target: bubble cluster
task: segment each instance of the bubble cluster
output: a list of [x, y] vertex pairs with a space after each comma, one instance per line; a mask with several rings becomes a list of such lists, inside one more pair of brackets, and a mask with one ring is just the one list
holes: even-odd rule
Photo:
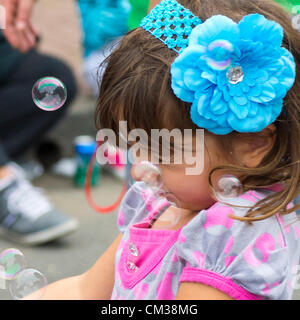
[[14, 300], [26, 299], [30, 299], [35, 300], [40, 299], [44, 294], [46, 289], [47, 283], [47, 279], [42, 273], [37, 270], [30, 268], [26, 268], [26, 261], [24, 256], [22, 252], [17, 249], [11, 248], [3, 251], [0, 255], [0, 282], [1, 286], [0, 289], [8, 289], [11, 295]]
[[45, 111], [53, 111], [57, 110], [63, 106], [66, 101], [67, 97], [67, 91], [65, 86], [59, 79], [52, 77], [45, 77], [38, 80], [34, 85], [32, 91], [32, 96], [33, 100], [37, 107]]

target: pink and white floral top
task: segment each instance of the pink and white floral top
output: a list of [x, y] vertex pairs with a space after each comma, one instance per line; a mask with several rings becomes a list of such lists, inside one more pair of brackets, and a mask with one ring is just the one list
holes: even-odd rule
[[[207, 210], [203, 210], [183, 227], [178, 230], [163, 230], [151, 229], [151, 217], [156, 214], [151, 211], [151, 205], [145, 205], [142, 197], [133, 186], [127, 193], [122, 202], [119, 213], [118, 224], [123, 237], [116, 254], [115, 265], [115, 283], [111, 299], [141, 300], [146, 299], [170, 300], [175, 299], [181, 282], [196, 282], [211, 286], [238, 300], [271, 299], [291, 299], [299, 260], [300, 228], [296, 213], [283, 216], [277, 214], [265, 220], [254, 222], [251, 226], [247, 223], [232, 219], [227, 215], [245, 216], [249, 209], [230, 206], [217, 202]], [[265, 189], [259, 191], [251, 190], [230, 202], [231, 204], [249, 207], [275, 190], [271, 189]]]

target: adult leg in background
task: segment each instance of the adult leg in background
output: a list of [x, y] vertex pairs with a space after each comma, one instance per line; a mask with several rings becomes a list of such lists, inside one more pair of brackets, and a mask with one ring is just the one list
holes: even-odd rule
[[[29, 147], [35, 143], [55, 124], [62, 118], [74, 97], [77, 89], [75, 81], [71, 71], [65, 64], [54, 58], [31, 51], [24, 58], [7, 78], [0, 82], [0, 168], [2, 172], [0, 179], [0, 234], [10, 240], [29, 245], [45, 243], [65, 235], [77, 229], [79, 223], [75, 219], [68, 217], [56, 210], [46, 197], [27, 180], [21, 168], [11, 161], [9, 157], [15, 157], [20, 155]], [[31, 92], [34, 84], [39, 78], [50, 76], [58, 78], [67, 86], [68, 98], [65, 104], [61, 109], [51, 112], [42, 111], [33, 103]]]

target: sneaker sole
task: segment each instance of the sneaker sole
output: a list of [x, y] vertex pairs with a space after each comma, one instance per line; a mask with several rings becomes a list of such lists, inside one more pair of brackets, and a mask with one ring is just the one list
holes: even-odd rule
[[79, 221], [73, 219], [63, 224], [42, 231], [36, 232], [32, 234], [24, 236], [20, 236], [20, 235], [12, 231], [6, 229], [0, 226], [0, 236], [12, 241], [25, 245], [37, 245], [46, 243], [57, 239], [67, 235], [77, 230], [79, 226]]

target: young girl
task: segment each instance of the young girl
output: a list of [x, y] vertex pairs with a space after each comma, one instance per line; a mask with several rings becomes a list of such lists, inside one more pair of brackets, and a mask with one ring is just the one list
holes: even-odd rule
[[[182, 218], [170, 228], [163, 228], [159, 220], [155, 220], [155, 212], [148, 212], [141, 197], [134, 187], [130, 189], [123, 200], [118, 217], [120, 235], [90, 270], [79, 276], [59, 281], [48, 287], [44, 298], [68, 299], [291, 299], [299, 256], [300, 225], [297, 221], [293, 201], [300, 191], [300, 123], [300, 78], [296, 76], [300, 61], [300, 37], [292, 27], [289, 15], [272, 1], [266, 0], [163, 0], [142, 22], [140, 27], [128, 33], [108, 59], [108, 64], [102, 83], [96, 117], [98, 127], [119, 131], [119, 121], [126, 120], [129, 129], [142, 128], [150, 135], [151, 129], [199, 129], [205, 129], [204, 171], [198, 175], [186, 175], [187, 164], [159, 164], [165, 189], [181, 202]], [[226, 204], [216, 200], [211, 191], [213, 176], [220, 172], [233, 175], [243, 184], [243, 193]]]

